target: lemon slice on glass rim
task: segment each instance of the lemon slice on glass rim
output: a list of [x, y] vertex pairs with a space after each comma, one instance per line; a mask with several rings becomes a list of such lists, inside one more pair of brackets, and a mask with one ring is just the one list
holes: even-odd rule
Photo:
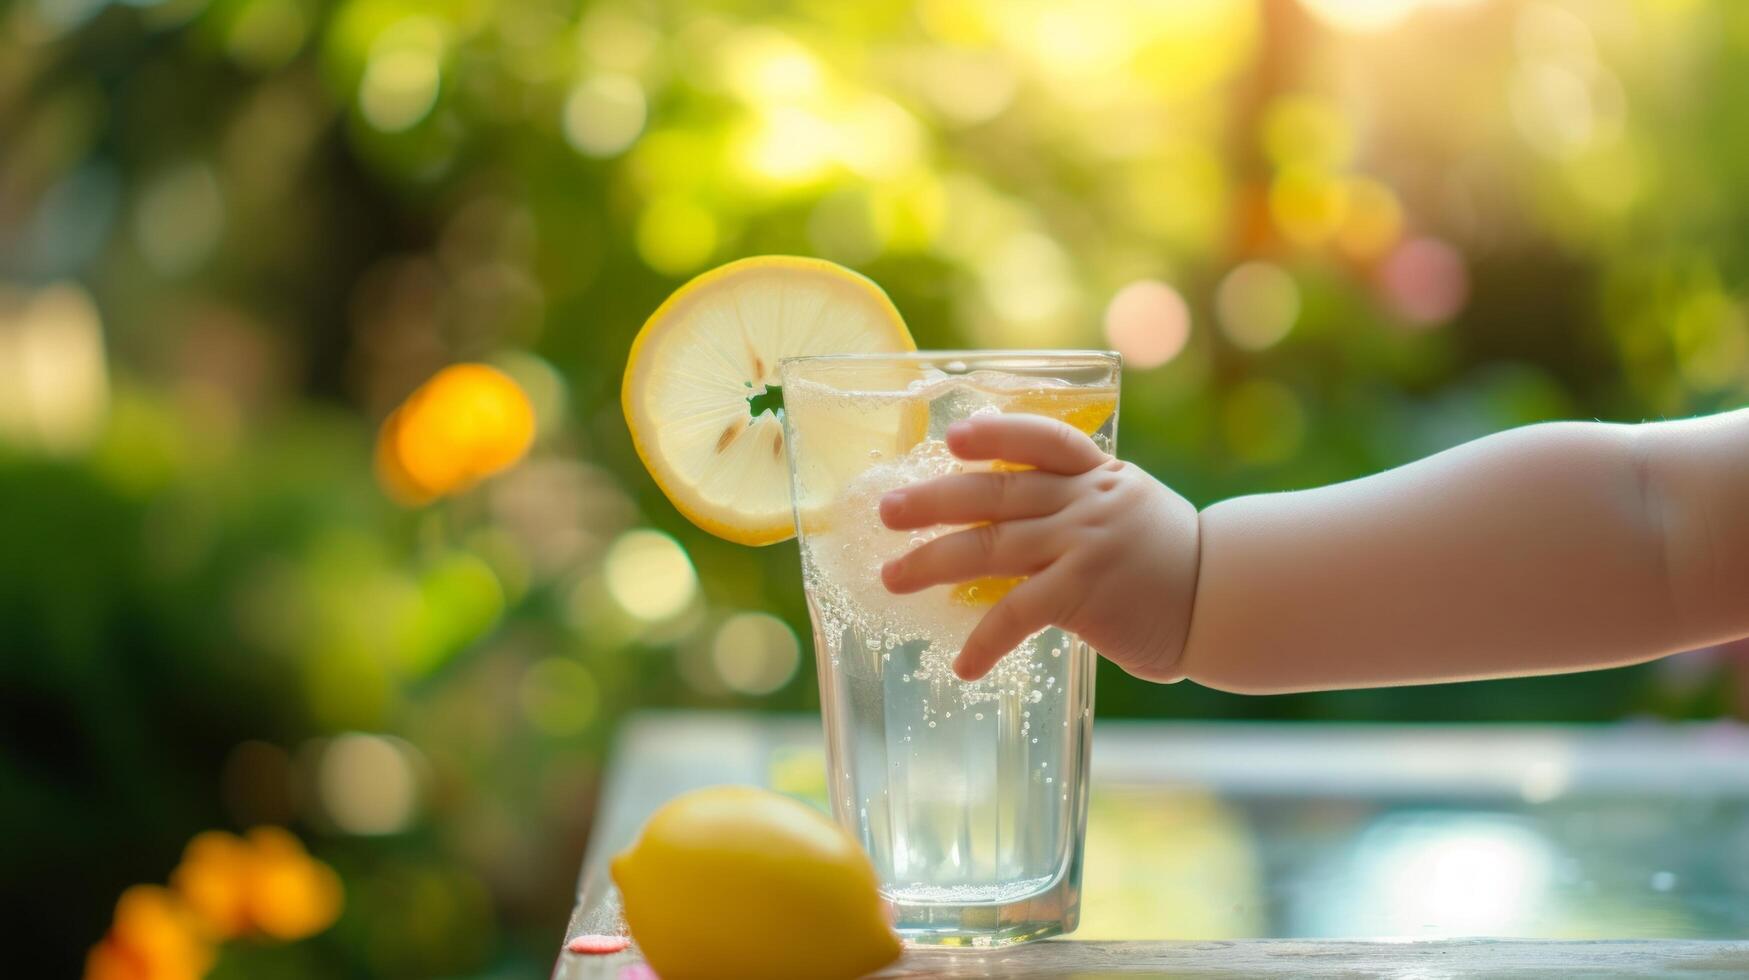
[[[704, 273], [677, 289], [647, 320], [631, 346], [622, 389], [622, 407], [637, 453], [661, 490], [682, 514], [705, 531], [741, 544], [764, 545], [789, 539], [795, 532], [780, 406], [777, 368], [782, 358], [818, 354], [897, 353], [915, 350], [915, 344], [898, 311], [880, 287], [862, 275], [825, 260], [786, 256], [759, 256], [739, 260]], [[892, 422], [893, 432], [856, 433], [855, 445], [867, 445], [871, 436], [902, 450], [922, 436], [912, 423]], [[860, 424], [847, 414], [845, 424]]]

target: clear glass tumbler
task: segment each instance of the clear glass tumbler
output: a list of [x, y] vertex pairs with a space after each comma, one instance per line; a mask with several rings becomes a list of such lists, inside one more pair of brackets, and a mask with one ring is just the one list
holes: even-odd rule
[[1056, 417], [1088, 433], [1107, 451], [1114, 451], [1120, 359], [1109, 352], [990, 351], [802, 357], [781, 363], [786, 442], [807, 598], [814, 626], [832, 804], [837, 818], [869, 851], [900, 935], [911, 944], [991, 947], [1069, 932], [1077, 927], [1094, 685], [1094, 653], [1078, 637], [1053, 628], [1033, 636], [978, 682], [962, 683], [948, 668], [974, 624], [1018, 579], [985, 579], [897, 597], [883, 588], [882, 563], [951, 528], [916, 533], [887, 531], [877, 515], [879, 498], [896, 487], [951, 473], [1004, 467], [1006, 463], [962, 463], [942, 443], [947, 425], [978, 414], [1023, 412]]

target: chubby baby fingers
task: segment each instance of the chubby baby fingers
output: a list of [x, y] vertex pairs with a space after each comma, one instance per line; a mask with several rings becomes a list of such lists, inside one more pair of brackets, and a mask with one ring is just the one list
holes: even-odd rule
[[976, 416], [953, 423], [946, 431], [947, 446], [958, 458], [970, 460], [998, 460], [1031, 466], [1048, 472], [1071, 476], [1092, 470], [1110, 459], [1084, 432], [1059, 420], [1039, 415], [1014, 413]]
[[1038, 471], [966, 473], [942, 477], [902, 488], [884, 495], [880, 505], [881, 520], [892, 530], [909, 530], [940, 524], [965, 524], [1008, 521], [1046, 516], [1060, 510], [1073, 499], [1078, 489], [1070, 478]]
[[962, 680], [972, 681], [982, 677], [1029, 636], [1060, 621], [1066, 611], [1067, 598], [1075, 585], [1070, 571], [1060, 564], [1019, 584], [988, 611], [972, 631], [952, 665], [954, 671]]
[[915, 592], [931, 586], [968, 581], [989, 576], [1014, 576], [1031, 574], [1057, 558], [1056, 529], [1046, 518], [980, 525], [936, 538], [885, 564], [882, 569], [883, 582], [890, 591], [901, 594]]

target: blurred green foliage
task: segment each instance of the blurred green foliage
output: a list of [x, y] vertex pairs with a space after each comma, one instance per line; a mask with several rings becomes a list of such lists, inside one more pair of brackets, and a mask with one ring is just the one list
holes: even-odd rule
[[[0, 848], [10, 905], [46, 971], [68, 975], [129, 883], [162, 879], [189, 837], [206, 827], [291, 823], [346, 878], [348, 907], [334, 931], [293, 948], [227, 951], [218, 976], [510, 976], [545, 969], [556, 946], [614, 719], [638, 705], [815, 708], [810, 660], [766, 620], [730, 617], [767, 611], [808, 636], [793, 545], [750, 551], [701, 535], [667, 506], [632, 454], [616, 398], [625, 352], [644, 316], [687, 275], [746, 253], [813, 253], [857, 266], [889, 289], [923, 347], [1116, 346], [1131, 355], [1121, 412], [1123, 452], [1199, 501], [1353, 478], [1503, 427], [1557, 417], [1641, 419], [1735, 407], [1749, 391], [1749, 190], [1749, 6], [1718, 0], [1375, 2], [1269, 0], [686, 3], [663, 0], [19, 0], [0, 12], [0, 791], [12, 820]], [[1725, 709], [1704, 664], [1545, 680], [1254, 700], [1103, 675], [1103, 715], [1514, 720], [1708, 715]], [[541, 426], [531, 458], [483, 487], [421, 510], [397, 508], [372, 481], [371, 441], [378, 423], [421, 380], [459, 360], [490, 360], [528, 391]], [[628, 609], [615, 571], [661, 577], [678, 610]], [[1107, 300], [1136, 280], [1163, 282], [1177, 300], [1107, 317]]]

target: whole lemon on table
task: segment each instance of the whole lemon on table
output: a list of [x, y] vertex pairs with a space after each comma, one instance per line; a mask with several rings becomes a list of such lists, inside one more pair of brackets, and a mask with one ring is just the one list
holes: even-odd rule
[[900, 943], [885, 921], [872, 865], [854, 841], [825, 815], [795, 799], [761, 789], [725, 786], [698, 790], [676, 797], [652, 815], [635, 844], [612, 861], [612, 875], [621, 892], [626, 921], [646, 960], [664, 980], [719, 977], [852, 978], [878, 969], [900, 956]]

